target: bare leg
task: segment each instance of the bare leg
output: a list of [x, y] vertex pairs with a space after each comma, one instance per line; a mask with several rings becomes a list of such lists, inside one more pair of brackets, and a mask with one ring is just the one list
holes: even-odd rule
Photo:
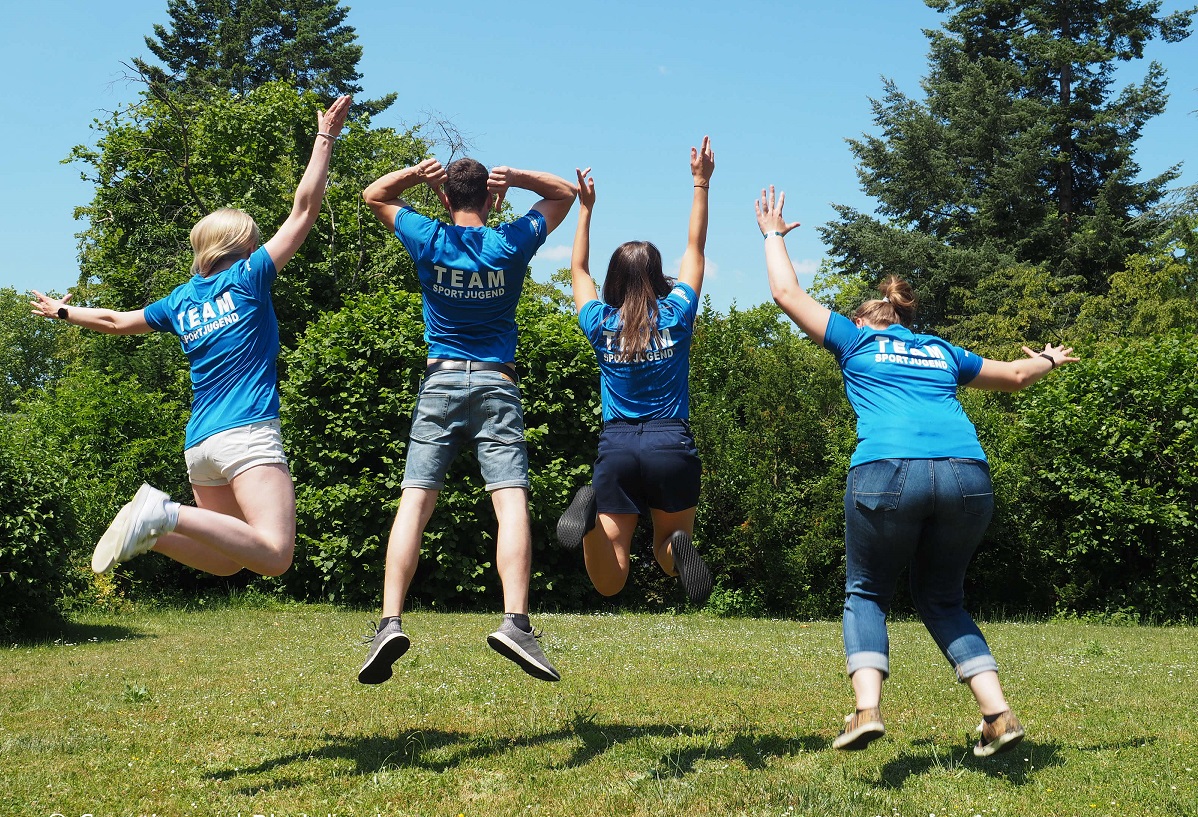
[[389, 537], [386, 557], [382, 617], [400, 616], [407, 592], [417, 568], [423, 533], [435, 507], [439, 490], [409, 487], [403, 490], [399, 507]]
[[584, 560], [588, 574], [596, 590], [602, 595], [609, 596], [617, 594], [625, 585], [629, 574], [631, 541], [639, 518], [637, 514], [613, 514], [599, 513], [598, 524], [583, 537]]
[[856, 709], [861, 710], [879, 707], [882, 688], [884, 679], [881, 671], [875, 668], [864, 667], [851, 674], [851, 681], [856, 700]]
[[528, 614], [528, 596], [532, 557], [532, 549], [527, 490], [521, 487], [499, 488], [492, 492], [492, 500], [498, 523], [496, 550], [496, 561], [504, 596], [504, 612]]
[[997, 672], [990, 670], [979, 673], [969, 678], [968, 682], [983, 716], [995, 715], [1008, 710], [1009, 706], [1004, 696], [998, 678]]
[[294, 551], [295, 531], [295, 510], [294, 487], [287, 467], [282, 464], [266, 464], [251, 468], [237, 475], [228, 486], [202, 489], [196, 495], [201, 507], [181, 506], [175, 533], [159, 539], [153, 549], [177, 561], [220, 575], [230, 575], [233, 564], [263, 575], [280, 575], [290, 567]]
[[679, 512], [666, 512], [650, 508], [653, 525], [654, 541], [654, 555], [659, 564], [668, 575], [676, 576], [677, 572], [669, 542], [671, 536], [677, 531], [682, 531], [689, 535], [693, 534], [694, 522], [697, 508], [693, 507]]

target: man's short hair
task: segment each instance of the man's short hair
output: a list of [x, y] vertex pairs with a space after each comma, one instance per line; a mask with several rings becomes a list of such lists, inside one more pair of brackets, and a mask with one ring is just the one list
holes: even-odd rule
[[488, 192], [487, 183], [490, 174], [487, 168], [479, 162], [470, 158], [461, 158], [450, 163], [446, 168], [447, 180], [444, 187], [451, 209], [455, 211], [468, 211], [483, 214], [486, 204]]

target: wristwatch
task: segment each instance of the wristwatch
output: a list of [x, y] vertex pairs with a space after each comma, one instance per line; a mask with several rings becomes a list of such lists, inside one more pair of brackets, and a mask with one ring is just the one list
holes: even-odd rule
[[57, 317], [62, 320], [66, 321], [68, 318], [68, 311], [66, 307], [60, 307], [57, 311]]

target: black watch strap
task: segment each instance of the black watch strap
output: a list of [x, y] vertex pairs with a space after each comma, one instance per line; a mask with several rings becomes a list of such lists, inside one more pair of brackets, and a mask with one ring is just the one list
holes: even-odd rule
[[60, 307], [57, 311], [57, 317], [64, 321], [68, 319], [68, 311], [66, 307]]

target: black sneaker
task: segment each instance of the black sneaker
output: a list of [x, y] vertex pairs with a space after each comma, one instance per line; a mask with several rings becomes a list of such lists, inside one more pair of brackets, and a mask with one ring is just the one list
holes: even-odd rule
[[582, 546], [583, 537], [597, 525], [597, 512], [594, 488], [590, 483], [581, 487], [557, 523], [556, 531], [559, 543], [568, 550], [575, 550]]
[[707, 566], [692, 545], [690, 534], [678, 530], [672, 536], [670, 542], [671, 550], [680, 581], [690, 600], [697, 605], [705, 604], [713, 589], [713, 578]]
[[527, 673], [541, 680], [555, 682], [560, 680], [560, 674], [546, 658], [538, 643], [539, 633], [526, 632], [518, 627], [509, 619], [505, 619], [500, 628], [489, 636], [487, 640], [490, 647], [517, 664]]
[[392, 664], [406, 652], [410, 646], [410, 638], [401, 630], [401, 622], [398, 617], [390, 620], [385, 626], [379, 627], [372, 637], [368, 636], [370, 647], [367, 657], [358, 674], [358, 681], [363, 684], [380, 684], [392, 677]]

